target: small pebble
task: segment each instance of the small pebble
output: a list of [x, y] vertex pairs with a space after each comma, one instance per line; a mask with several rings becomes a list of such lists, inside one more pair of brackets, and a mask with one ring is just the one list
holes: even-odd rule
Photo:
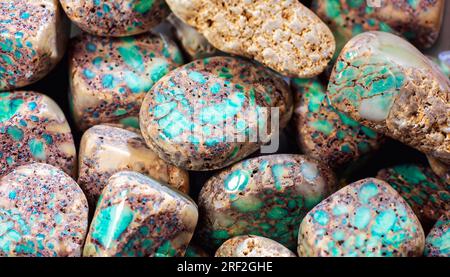
[[381, 32], [366, 32], [351, 39], [346, 45], [340, 54], [330, 79], [327, 95], [333, 107], [347, 114], [352, 118], [380, 133], [387, 135], [436, 158], [447, 164], [450, 164], [450, 105], [450, 80], [435, 67], [432, 62], [409, 43], [401, 38], [392, 34]]
[[140, 124], [142, 133], [149, 147], [157, 153], [163, 159], [182, 168], [190, 170], [206, 170], [219, 169], [238, 161], [259, 149], [262, 143], [261, 129], [267, 131], [269, 139], [274, 133], [267, 127], [272, 120], [272, 107], [278, 108], [279, 114], [279, 128], [285, 127], [292, 114], [292, 97], [287, 84], [283, 79], [271, 71], [259, 65], [251, 63], [241, 59], [229, 57], [214, 57], [194, 61], [172, 71], [156, 83], [145, 98], [140, 113]]
[[450, 210], [450, 185], [446, 185], [442, 179], [435, 175], [431, 169], [423, 166], [411, 164], [404, 164], [384, 169], [378, 172], [377, 178], [385, 181], [391, 185], [408, 203], [426, 229], [431, 228], [442, 214]]
[[153, 27], [157, 25], [165, 19], [170, 12], [166, 5], [164, 0], [93, 0], [89, 1], [85, 0], [60, 0], [61, 4], [69, 18], [80, 28], [84, 31], [93, 35], [117, 37], [129, 36], [143, 33], [148, 31]]
[[190, 241], [197, 223], [198, 213], [196, 204], [187, 196], [144, 175], [129, 171], [123, 171], [112, 175], [101, 196], [85, 242], [83, 256], [100, 256], [104, 257], [117, 256], [125, 256], [134, 257], [138, 256], [167, 257], [183, 257]]
[[199, 31], [215, 47], [224, 52], [254, 59], [284, 75], [295, 77], [309, 78], [318, 75], [324, 70], [334, 54], [335, 48], [335, 40], [329, 28], [314, 13], [297, 1], [281, 1], [277, 0], [255, 1], [230, 0], [226, 1], [209, 1], [207, 5], [204, 0], [166, 0], [172, 11], [179, 18]]
[[350, 184], [333, 194], [311, 210], [303, 220], [300, 226], [298, 241], [298, 253], [300, 257], [332, 256], [375, 257], [422, 256], [424, 248], [425, 239], [424, 232], [416, 215], [403, 198], [386, 182], [373, 178], [368, 178]]
[[16, 167], [33, 161], [47, 163], [62, 169], [66, 173], [74, 177], [76, 173], [76, 151], [70, 127], [60, 107], [50, 98], [40, 93], [27, 91], [10, 92], [0, 93], [0, 176], [6, 174]]
[[435, 225], [426, 238], [425, 250], [424, 255], [428, 257], [450, 257], [450, 217], [448, 213], [442, 215]]
[[136, 37], [118, 38], [103, 38], [84, 34], [71, 40], [69, 73], [71, 86], [70, 92], [71, 108], [72, 114], [79, 129], [84, 130], [99, 123], [119, 123], [137, 128], [139, 124], [137, 118], [144, 96], [160, 78], [183, 63], [182, 55], [177, 46], [163, 35], [145, 34]]
[[296, 257], [294, 253], [285, 247], [281, 244], [273, 240], [264, 237], [256, 236], [238, 236], [228, 240], [223, 243], [215, 253], [215, 257]]
[[41, 79], [50, 72], [57, 63], [61, 60], [64, 55], [69, 32], [69, 25], [60, 6], [58, 0], [1, 0], [0, 6], [0, 91], [11, 90], [26, 86], [35, 82]]
[[77, 183], [62, 171], [48, 164], [33, 163], [18, 167], [8, 174], [0, 178], [0, 256], [52, 257], [57, 256], [80, 256], [83, 243], [87, 232], [88, 222], [88, 204], [86, 198]]
[[302, 155], [284, 154], [278, 154], [249, 159], [236, 164], [209, 179], [202, 188], [198, 200], [200, 215], [199, 224], [197, 231], [201, 241], [210, 248], [217, 247], [231, 237], [242, 235], [260, 235], [274, 240], [291, 249], [295, 249], [297, 242], [298, 227], [306, 213], [326, 197], [336, 190], [336, 183], [333, 173], [328, 167], [320, 165], [315, 161]]

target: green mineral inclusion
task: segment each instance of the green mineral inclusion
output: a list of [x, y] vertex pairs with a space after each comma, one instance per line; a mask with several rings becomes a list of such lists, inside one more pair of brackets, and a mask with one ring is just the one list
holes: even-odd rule
[[156, 0], [137, 0], [132, 4], [134, 5], [133, 8], [134, 10], [142, 14], [146, 13], [151, 9], [154, 4], [154, 1]]
[[93, 227], [92, 238], [98, 241], [102, 246], [106, 248], [110, 247], [112, 242], [117, 240], [120, 236], [127, 228], [132, 221], [133, 221], [134, 215], [133, 211], [127, 206], [118, 204], [118, 205], [111, 206], [100, 210], [98, 215], [93, 223]]
[[35, 139], [31, 139], [28, 143], [29, 148], [31, 152], [31, 153], [35, 158], [43, 160], [46, 158], [44, 143], [40, 141]]
[[396, 166], [392, 169], [397, 173], [400, 174], [405, 180], [407, 182], [413, 185], [416, 185], [421, 183], [422, 182], [427, 180], [426, 176], [421, 170], [418, 166], [412, 165], [398, 165], [400, 166]]
[[8, 120], [14, 116], [20, 108], [24, 101], [23, 99], [12, 99], [6, 98], [11, 94], [9, 93], [0, 93], [0, 123], [2, 123]]

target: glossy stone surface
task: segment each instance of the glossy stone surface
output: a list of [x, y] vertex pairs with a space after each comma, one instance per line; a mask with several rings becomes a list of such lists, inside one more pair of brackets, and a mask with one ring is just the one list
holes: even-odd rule
[[67, 175], [62, 171], [50, 165], [38, 163], [33, 163], [26, 165], [20, 166], [8, 174], [0, 178], [0, 256], [26, 256], [41, 257], [64, 256], [80, 256], [83, 243], [87, 232], [88, 222], [88, 206], [87, 201], [80, 187]]
[[139, 173], [127, 171], [122, 171], [111, 176], [106, 187], [103, 192], [90, 227], [84, 248], [83, 256], [149, 256], [162, 257], [183, 256], [192, 236], [197, 223], [198, 213], [196, 204], [188, 197]]
[[260, 148], [264, 133], [270, 138], [273, 134], [269, 125], [272, 120], [272, 107], [278, 108], [280, 129], [286, 126], [292, 112], [292, 97], [288, 87], [284, 80], [265, 68], [237, 58], [227, 57], [214, 57], [195, 61], [174, 70], [157, 82], [146, 96], [143, 103], [140, 114], [140, 124], [142, 132], [148, 146], [156, 152], [161, 158], [182, 168], [193, 170], [209, 170], [221, 168], [240, 160]]
[[273, 240], [264, 237], [256, 236], [238, 236], [228, 240], [223, 243], [215, 253], [215, 257], [295, 257], [295, 254], [281, 244]]
[[450, 257], [450, 216], [447, 212], [447, 214], [442, 215], [435, 225], [426, 238], [425, 250], [424, 255], [430, 257]]
[[294, 250], [296, 246], [298, 227], [306, 213], [335, 190], [336, 186], [333, 174], [329, 168], [321, 165], [311, 159], [301, 155], [285, 154], [276, 154], [249, 159], [234, 165], [209, 179], [202, 188], [198, 200], [200, 215], [199, 226], [197, 230], [199, 238], [210, 248], [217, 247], [231, 237], [242, 235], [260, 235], [274, 240]]
[[196, 59], [210, 57], [218, 54], [220, 52], [210, 44], [205, 37], [194, 28], [184, 22], [173, 14], [168, 17], [168, 21], [171, 23], [175, 30], [175, 34], [177, 38], [181, 44], [186, 53], [190, 56], [191, 59]]
[[127, 170], [135, 171], [149, 176], [162, 183], [164, 183], [186, 193], [189, 191], [189, 176], [187, 172], [176, 167], [168, 164], [162, 160], [151, 150], [146, 145], [144, 140], [141, 135], [135, 132], [111, 126], [103, 125], [97, 125], [87, 130], [83, 135], [80, 145], [78, 183], [85, 193], [89, 201], [91, 207], [94, 208], [97, 201], [109, 178], [116, 172]]
[[302, 152], [312, 157], [325, 163], [332, 168], [336, 168], [345, 165], [378, 148], [383, 137], [371, 129], [350, 118], [345, 114], [338, 111], [330, 105], [326, 96], [326, 89], [320, 80], [316, 79], [300, 79], [296, 78], [291, 80], [291, 85], [294, 95], [294, 108], [293, 123], [296, 133], [296, 138]]
[[111, 122], [116, 123], [118, 122], [138, 128], [138, 115], [144, 96], [158, 80], [170, 71], [183, 63], [182, 55], [177, 46], [163, 35], [145, 34], [136, 37], [120, 38], [102, 38], [85, 34], [73, 39], [71, 48], [69, 61], [71, 110], [77, 126], [82, 130], [97, 124]]
[[378, 172], [377, 178], [385, 181], [391, 185], [408, 203], [415, 213], [425, 228], [431, 228], [442, 214], [450, 209], [450, 185], [446, 185], [442, 179], [435, 175], [431, 169], [423, 166], [411, 164], [404, 164], [384, 169]]
[[419, 221], [413, 211], [402, 197], [388, 184], [383, 181], [373, 178], [367, 178], [348, 185], [326, 199], [310, 211], [303, 220], [300, 226], [298, 241], [298, 256], [356, 256], [360, 257], [403, 256], [421, 256], [424, 249], [425, 236]]
[[166, 5], [164, 0], [68, 0], [60, 0], [62, 6], [70, 19], [84, 31], [93, 35], [119, 37], [134, 35], [149, 31], [153, 27], [159, 24], [170, 12]]
[[314, 13], [297, 1], [281, 1], [277, 0], [257, 1], [227, 0], [229, 1], [213, 0], [209, 1], [207, 6], [203, 0], [186, 1], [182, 0], [166, 0], [173, 13], [185, 22], [199, 30], [213, 46], [224, 52], [247, 57], [255, 60], [284, 75], [305, 78], [315, 76], [322, 72], [334, 54], [335, 46], [334, 38], [330, 30]]
[[370, 5], [370, 1], [352, 0], [313, 0], [312, 9], [330, 28], [335, 35], [339, 51], [344, 45], [344, 44], [354, 36], [366, 31], [380, 31], [398, 34], [413, 42], [417, 47], [424, 48], [431, 47], [438, 38], [442, 21], [445, 1], [441, 0], [430, 1], [428, 0], [416, 0], [412, 1], [400, 0], [383, 0], [378, 2], [379, 6], [374, 5], [378, 1], [372, 1], [374, 4]]
[[68, 37], [69, 25], [60, 6], [58, 0], [36, 0], [32, 1], [24, 0], [5, 0], [0, 2], [0, 91], [16, 89], [33, 83], [44, 77], [60, 60], [63, 57]]
[[333, 106], [338, 110], [347, 114], [352, 118], [380, 133], [387, 135], [436, 158], [450, 165], [450, 80], [439, 71], [431, 61], [406, 41], [397, 36], [388, 33], [378, 32], [368, 32], [359, 35], [350, 40], [340, 54], [332, 73], [328, 87], [328, 96]]
[[431, 168], [434, 172], [436, 174], [442, 178], [444, 179], [447, 184], [450, 184], [450, 165], [448, 165], [430, 156], [427, 156], [428, 161]]
[[76, 172], [76, 151], [70, 127], [62, 111], [56, 103], [48, 97], [39, 93], [28, 91], [18, 91], [10, 93], [0, 93], [0, 176], [9, 172], [15, 167], [34, 161], [47, 163], [60, 168], [71, 176], [75, 176]]

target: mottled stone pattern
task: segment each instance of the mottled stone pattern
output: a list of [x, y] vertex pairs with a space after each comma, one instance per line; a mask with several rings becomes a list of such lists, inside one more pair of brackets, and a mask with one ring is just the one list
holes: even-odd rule
[[205, 37], [194, 28], [190, 26], [185, 23], [180, 19], [173, 14], [168, 17], [168, 20], [173, 26], [175, 30], [175, 34], [177, 38], [181, 44], [186, 53], [190, 56], [191, 59], [196, 59], [210, 57], [216, 55], [220, 52], [207, 41]]
[[335, 190], [336, 186], [333, 174], [329, 168], [321, 165], [311, 159], [301, 155], [283, 154], [278, 154], [249, 159], [235, 165], [221, 172], [207, 181], [201, 190], [198, 201], [201, 216], [197, 232], [200, 239], [209, 248], [217, 247], [231, 237], [242, 235], [260, 235], [274, 240], [294, 250], [297, 242], [298, 227], [306, 213]]
[[436, 174], [442, 178], [444, 179], [447, 184], [450, 184], [450, 165], [448, 165], [430, 156], [427, 156], [428, 161], [431, 168], [434, 172]]
[[428, 235], [427, 234], [426, 241], [424, 255], [430, 257], [450, 257], [450, 214], [447, 212], [446, 214], [442, 215]]
[[96, 210], [84, 248], [83, 256], [149, 256], [162, 257], [183, 256], [192, 236], [197, 223], [198, 213], [196, 204], [188, 197], [139, 173], [125, 171], [114, 174], [110, 179], [107, 186], [104, 190]]
[[209, 257], [209, 255], [201, 248], [197, 245], [190, 244], [187, 248], [185, 252], [185, 257]]
[[367, 5], [369, 1], [353, 0], [314, 0], [312, 4], [312, 9], [332, 30], [336, 38], [337, 49], [341, 49], [347, 41], [356, 35], [366, 31], [382, 31], [398, 34], [411, 41], [418, 47], [423, 48], [431, 47], [438, 38], [443, 15], [445, 0], [416, 0], [410, 1], [400, 0], [385, 0], [379, 1], [379, 7], [372, 5]]
[[80, 187], [67, 175], [62, 171], [50, 165], [38, 163], [33, 163], [18, 167], [0, 179], [0, 256], [27, 256], [42, 257], [65, 256], [80, 256], [88, 225], [88, 206], [87, 201]]
[[287, 76], [308, 78], [317, 75], [323, 71], [334, 54], [335, 46], [334, 37], [330, 30], [314, 13], [297, 1], [281, 1], [277, 0], [255, 1], [230, 0], [226, 1], [216, 0], [207, 1], [199, 0], [187, 1], [183, 0], [166, 0], [173, 13], [185, 22], [199, 30], [213, 46], [224, 52], [252, 58]]
[[127, 130], [111, 126], [103, 125], [97, 125], [87, 130], [83, 135], [80, 145], [78, 183], [85, 193], [89, 201], [91, 207], [94, 208], [97, 201], [108, 180], [114, 173], [125, 170], [132, 170], [149, 176], [160, 182], [165, 183], [185, 193], [189, 192], [189, 176], [187, 172], [169, 164], [162, 160], [151, 150], [146, 145], [144, 140], [140, 134]]
[[408, 203], [423, 225], [427, 229], [431, 228], [442, 214], [450, 210], [450, 185], [446, 184], [442, 179], [435, 175], [431, 169], [423, 166], [411, 164], [404, 164], [384, 169], [378, 172], [377, 178], [385, 181], [391, 185]]
[[380, 32], [366, 32], [355, 37], [348, 42], [339, 56], [332, 73], [328, 87], [328, 97], [335, 108], [340, 111], [346, 113], [352, 118], [380, 133], [387, 135], [434, 157], [448, 164], [450, 163], [450, 102], [450, 80], [445, 76], [421, 53], [406, 41], [392, 34]]
[[401, 196], [389, 185], [383, 181], [372, 178], [367, 178], [348, 185], [324, 200], [307, 214], [300, 226], [298, 241], [298, 256], [357, 256], [361, 257], [386, 256], [419, 256], [423, 254], [425, 238], [424, 233], [419, 221], [413, 211]]
[[175, 68], [183, 63], [182, 55], [177, 46], [163, 35], [145, 34], [136, 37], [118, 38], [102, 38], [85, 34], [73, 39], [70, 54], [70, 64], [69, 68], [71, 89], [70, 94], [72, 114], [79, 128], [83, 130], [97, 124], [111, 122], [120, 123], [138, 128], [138, 113], [145, 95], [159, 79]]
[[228, 240], [223, 243], [215, 253], [215, 257], [296, 257], [294, 253], [287, 248], [281, 244], [273, 240], [264, 237], [256, 236], [238, 236]]
[[60, 0], [62, 6], [70, 19], [84, 31], [93, 35], [119, 37], [135, 35], [148, 31], [153, 27], [159, 24], [170, 12], [164, 0]]
[[68, 36], [68, 25], [60, 8], [58, 0], [36, 0], [32, 1], [24, 0], [6, 0], [0, 2], [0, 91], [5, 90], [10, 90], [28, 85], [37, 81], [45, 76], [59, 61], [63, 57]]
[[163, 159], [183, 168], [191, 170], [208, 170], [222, 168], [245, 157], [260, 148], [265, 133], [270, 138], [272, 134], [270, 126], [272, 119], [272, 107], [278, 108], [279, 114], [279, 127], [283, 128], [291, 117], [293, 106], [289, 87], [281, 77], [259, 65], [248, 62], [241, 59], [229, 57], [214, 57], [194, 61], [171, 72], [156, 83], [144, 99], [140, 114], [140, 124], [143, 135], [149, 147], [153, 149]]
[[362, 125], [345, 114], [338, 111], [330, 105], [326, 96], [326, 89], [319, 79], [302, 79], [296, 78], [291, 80], [291, 86], [293, 90], [295, 103], [294, 108], [293, 122], [299, 146], [304, 153], [310, 156], [322, 161], [334, 169], [356, 160], [363, 155], [377, 149], [382, 140], [382, 136], [366, 126]]
[[0, 176], [7, 173], [17, 166], [34, 161], [47, 163], [60, 168], [70, 175], [75, 177], [76, 159], [76, 152], [74, 143], [70, 128], [66, 119], [62, 111], [56, 103], [48, 97], [39, 93], [28, 91], [18, 91], [11, 93], [0, 93], [0, 135], [1, 139], [0, 148]]

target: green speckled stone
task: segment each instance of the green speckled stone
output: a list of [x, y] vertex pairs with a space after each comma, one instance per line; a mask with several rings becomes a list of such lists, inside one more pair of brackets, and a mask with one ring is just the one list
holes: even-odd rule
[[431, 169], [423, 166], [411, 164], [404, 164], [384, 169], [378, 172], [377, 178], [385, 181], [391, 185], [408, 203], [418, 217], [425, 229], [431, 228], [442, 214], [450, 210], [450, 185], [445, 184], [444, 180], [435, 175]]
[[26, 86], [35, 82], [41, 79], [51, 71], [64, 55], [68, 38], [69, 30], [69, 26], [68, 21], [59, 5], [59, 0], [2, 0], [0, 3], [0, 91], [11, 90]]
[[157, 25], [164, 20], [170, 12], [164, 0], [60, 0], [61, 4], [69, 18], [79, 27], [85, 32], [100, 36], [108, 36], [119, 37], [135, 35], [148, 31], [153, 27]]
[[138, 114], [145, 95], [160, 78], [183, 63], [182, 55], [175, 43], [162, 35], [151, 34], [147, 33], [136, 37], [118, 38], [103, 38], [84, 34], [72, 40], [69, 62], [71, 110], [77, 126], [83, 130], [100, 123], [119, 123], [139, 129]]
[[248, 235], [244, 236], [240, 236], [234, 237], [224, 242], [217, 250], [214, 257], [253, 257], [251, 258], [260, 257], [296, 257], [294, 253], [287, 248], [281, 244], [273, 240], [263, 237], [257, 236]]
[[381, 32], [366, 32], [355, 37], [349, 41], [341, 52], [333, 70], [328, 87], [328, 97], [333, 107], [364, 125], [404, 143], [436, 158], [450, 165], [450, 81], [432, 62], [409, 43], [401, 38], [392, 34]]
[[197, 223], [198, 213], [196, 204], [187, 196], [139, 173], [128, 171], [123, 171], [112, 175], [99, 200], [89, 231], [84, 248], [83, 256], [100, 256], [104, 257], [117, 256], [126, 256], [130, 257], [141, 256], [168, 257], [177, 256], [183, 256], [192, 236]]
[[199, 195], [198, 201], [200, 213], [199, 226], [197, 231], [200, 241], [205, 242], [205, 247], [213, 248], [218, 246], [231, 237], [242, 235], [254, 235], [263, 236], [274, 240], [291, 249], [295, 249], [299, 224], [307, 212], [336, 189], [335, 179], [330, 169], [302, 155], [278, 154], [249, 159], [234, 165], [211, 178], [204, 185]]
[[424, 255], [430, 257], [450, 257], [450, 217], [449, 213], [445, 213], [447, 214], [442, 215], [435, 225], [426, 238], [425, 250]]
[[88, 203], [81, 189], [76, 182], [62, 171], [48, 164], [32, 163], [18, 167], [8, 174], [0, 178], [0, 256], [54, 257], [59, 256], [80, 256], [82, 247], [88, 226]]
[[[195, 61], [174, 70], [157, 82], [146, 96], [142, 106], [139, 119], [142, 133], [149, 147], [153, 149], [161, 158], [182, 168], [190, 170], [209, 170], [221, 168], [240, 160], [259, 149], [262, 143], [259, 130], [268, 130], [270, 138], [272, 134], [269, 125], [272, 120], [271, 107], [279, 108], [279, 128], [285, 127], [292, 114], [292, 98], [288, 86], [284, 80], [273, 72], [259, 65], [251, 63], [241, 59], [230, 57], [214, 57]], [[254, 142], [250, 141], [252, 137], [256, 138]], [[240, 142], [235, 141], [240, 137]]]
[[310, 79], [300, 79], [291, 79], [291, 86], [293, 90], [295, 102], [294, 107], [293, 123], [296, 133], [299, 146], [304, 153], [318, 160], [322, 161], [332, 168], [337, 168], [356, 160], [363, 155], [371, 152], [379, 147], [382, 137], [371, 129], [360, 124], [343, 113], [338, 111], [330, 105], [326, 96], [326, 89], [318, 78]]
[[[365, 31], [380, 31], [389, 32], [401, 35], [411, 41], [417, 46], [423, 48], [431, 47], [438, 38], [442, 20], [445, 0], [436, 0], [432, 1], [426, 0], [382, 0], [379, 7], [368, 5], [369, 1], [361, 0], [314, 0], [312, 4], [312, 9], [330, 28], [334, 34], [336, 39], [338, 52], [350, 38]], [[371, 1], [375, 3], [378, 1]]]
[[60, 168], [65, 172], [73, 177], [76, 175], [76, 151], [70, 127], [60, 107], [50, 98], [42, 94], [29, 91], [18, 91], [10, 93], [0, 93], [0, 176], [9, 172], [15, 167], [35, 161], [40, 162], [47, 163]]
[[298, 241], [298, 256], [355, 256], [359, 257], [404, 256], [419, 256], [423, 254], [425, 239], [424, 232], [417, 217], [403, 198], [386, 182], [373, 178], [367, 178], [348, 185], [324, 200], [307, 214], [300, 226]]

